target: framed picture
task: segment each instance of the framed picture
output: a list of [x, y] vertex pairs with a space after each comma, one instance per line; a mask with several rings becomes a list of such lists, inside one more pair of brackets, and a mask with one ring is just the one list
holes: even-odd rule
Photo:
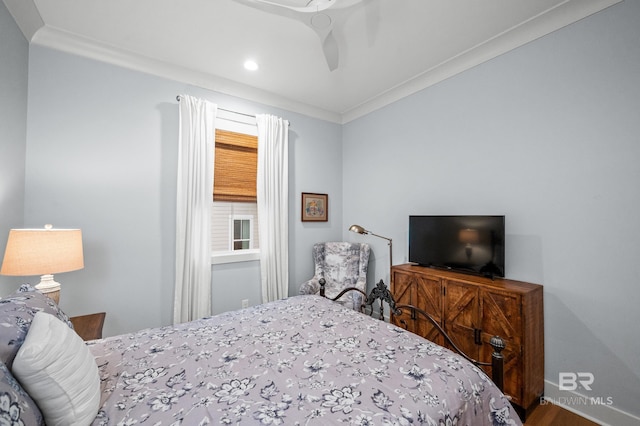
[[304, 222], [308, 221], [323, 222], [328, 221], [328, 194], [302, 193], [302, 204], [301, 220]]

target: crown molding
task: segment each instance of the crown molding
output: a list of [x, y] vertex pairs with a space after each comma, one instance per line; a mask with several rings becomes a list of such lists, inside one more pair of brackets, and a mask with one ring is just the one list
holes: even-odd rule
[[2, 0], [26, 39], [30, 42], [37, 31], [44, 26], [44, 22], [37, 9], [37, 8], [32, 0]]
[[313, 117], [330, 122], [341, 124], [341, 118], [340, 114], [295, 101], [263, 90], [209, 74], [197, 71], [121, 49], [98, 41], [46, 25], [44, 25], [33, 36], [31, 43], [37, 45], [92, 59], [125, 68], [177, 81], [236, 97]]
[[559, 5], [515, 26], [420, 74], [348, 110], [342, 112], [342, 124], [347, 123], [456, 75], [523, 45], [556, 31], [624, 0], [567, 0]]
[[523, 45], [535, 40], [618, 3], [623, 0], [568, 0], [491, 38], [444, 62], [353, 107], [341, 112], [330, 111], [283, 97], [277, 94], [209, 74], [150, 58], [46, 25], [39, 14], [33, 0], [3, 0], [9, 11], [25, 36], [31, 43], [70, 53], [153, 75], [177, 81], [240, 98], [339, 124], [345, 124], [436, 84]]

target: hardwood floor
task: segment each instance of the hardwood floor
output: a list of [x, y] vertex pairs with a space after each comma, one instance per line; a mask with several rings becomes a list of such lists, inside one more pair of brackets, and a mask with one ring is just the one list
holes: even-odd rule
[[525, 426], [599, 426], [598, 423], [588, 420], [572, 412], [551, 403], [548, 403], [544, 405], [540, 405], [533, 410], [525, 422]]

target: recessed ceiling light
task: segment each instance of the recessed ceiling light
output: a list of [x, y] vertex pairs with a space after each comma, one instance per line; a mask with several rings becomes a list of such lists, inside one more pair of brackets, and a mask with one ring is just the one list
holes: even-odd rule
[[255, 61], [251, 60], [247, 60], [244, 64], [244, 68], [251, 71], [255, 71], [259, 68], [257, 63]]

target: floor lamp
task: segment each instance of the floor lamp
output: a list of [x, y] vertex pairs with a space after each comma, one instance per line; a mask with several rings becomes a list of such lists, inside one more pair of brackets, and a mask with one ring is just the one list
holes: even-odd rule
[[372, 235], [384, 239], [388, 241], [389, 251], [389, 265], [390, 281], [391, 279], [391, 268], [393, 264], [392, 259], [392, 239], [373, 233], [367, 230], [361, 226], [355, 224], [350, 226], [349, 231], [365, 235]]

